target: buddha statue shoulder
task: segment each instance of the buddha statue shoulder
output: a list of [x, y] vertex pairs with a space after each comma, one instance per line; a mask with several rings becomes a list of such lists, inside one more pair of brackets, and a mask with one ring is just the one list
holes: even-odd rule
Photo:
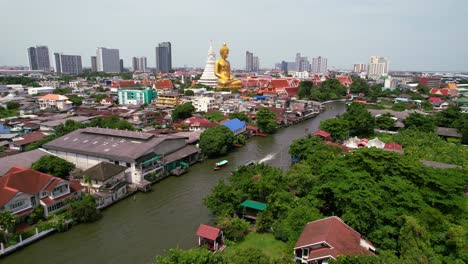
[[215, 74], [218, 78], [218, 88], [238, 89], [242, 87], [241, 81], [237, 80], [232, 77], [230, 64], [227, 58], [229, 54], [229, 50], [226, 43], [223, 43], [223, 45], [220, 49], [220, 56], [221, 58], [216, 61], [215, 66]]

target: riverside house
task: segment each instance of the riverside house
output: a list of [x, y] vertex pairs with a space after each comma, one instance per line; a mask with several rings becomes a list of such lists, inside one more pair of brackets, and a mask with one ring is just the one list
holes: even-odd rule
[[44, 215], [45, 217], [67, 206], [66, 198], [77, 198], [81, 196], [82, 185], [77, 181], [73, 180], [69, 181], [30, 169], [23, 168], [18, 166], [14, 166], [3, 175], [0, 179], [0, 211], [8, 211], [20, 218], [20, 221], [24, 221], [29, 214], [38, 206], [44, 207]]

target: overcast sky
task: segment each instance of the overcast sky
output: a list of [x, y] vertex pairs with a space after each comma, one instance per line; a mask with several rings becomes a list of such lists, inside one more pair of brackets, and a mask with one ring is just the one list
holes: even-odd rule
[[101, 46], [119, 49], [126, 67], [130, 65], [132, 56], [147, 56], [149, 66], [155, 66], [155, 46], [160, 42], [171, 41], [174, 66], [204, 66], [210, 39], [214, 41], [216, 51], [225, 40], [231, 49], [230, 58], [233, 68], [245, 67], [245, 50], [251, 51], [260, 58], [261, 67], [271, 67], [280, 60], [293, 61], [296, 51], [308, 57], [322, 56], [328, 58], [329, 68], [351, 68], [353, 63], [367, 63], [371, 55], [388, 56], [391, 70], [468, 70], [468, 1], [464, 0], [235, 0], [228, 1], [216, 0], [43, 0], [0, 0], [0, 65], [28, 65], [27, 47], [42, 44], [48, 46], [53, 64], [53, 52], [81, 55], [84, 66], [90, 66], [90, 56], [95, 55], [96, 47]]

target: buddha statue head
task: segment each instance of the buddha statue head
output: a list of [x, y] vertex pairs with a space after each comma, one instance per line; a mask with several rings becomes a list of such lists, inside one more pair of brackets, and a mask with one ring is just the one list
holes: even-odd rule
[[220, 49], [220, 56], [224, 59], [226, 59], [228, 57], [229, 53], [229, 47], [228, 49], [227, 45], [225, 41]]

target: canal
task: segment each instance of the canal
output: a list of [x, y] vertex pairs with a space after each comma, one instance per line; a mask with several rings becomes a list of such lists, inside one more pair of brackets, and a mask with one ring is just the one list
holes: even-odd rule
[[272, 136], [251, 138], [246, 145], [229, 154], [226, 158], [230, 161], [230, 166], [220, 171], [212, 171], [214, 160], [206, 160], [191, 167], [189, 172], [179, 177], [170, 177], [153, 186], [153, 191], [149, 193], [138, 193], [104, 210], [102, 219], [94, 223], [75, 226], [68, 232], [55, 234], [25, 248], [0, 260], [1, 264], [36, 264], [97, 263], [101, 264], [110, 263], [153, 263], [156, 255], [164, 253], [164, 250], [178, 246], [184, 249], [194, 247], [197, 241], [195, 231], [200, 223], [213, 223], [214, 219], [203, 204], [203, 198], [208, 195], [215, 184], [221, 179], [226, 178], [231, 170], [251, 160], [261, 161], [274, 166], [280, 166], [285, 170], [290, 164], [290, 158], [288, 154], [288, 148], [292, 141], [305, 135], [306, 131], [312, 132], [318, 129], [320, 121], [344, 113], [345, 109], [344, 103], [331, 103], [328, 110], [314, 118], [297, 125], [282, 129]]

